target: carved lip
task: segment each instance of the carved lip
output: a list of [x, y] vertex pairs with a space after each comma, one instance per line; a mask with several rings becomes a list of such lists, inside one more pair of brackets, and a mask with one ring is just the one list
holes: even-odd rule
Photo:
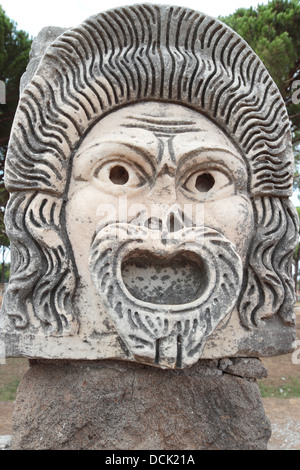
[[146, 250], [136, 249], [131, 252], [122, 260], [121, 267], [122, 280], [126, 288], [133, 297], [141, 301], [152, 304], [163, 305], [182, 305], [190, 303], [196, 300], [202, 295], [209, 283], [208, 270], [205, 261], [197, 254], [191, 251], [184, 250], [171, 254], [159, 254]]

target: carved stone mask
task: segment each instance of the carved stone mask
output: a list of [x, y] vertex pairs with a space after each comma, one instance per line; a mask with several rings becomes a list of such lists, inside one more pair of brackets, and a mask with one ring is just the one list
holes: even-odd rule
[[6, 228], [11, 241], [11, 277], [3, 300], [0, 318], [0, 342], [3, 335], [7, 355], [67, 359], [118, 359], [139, 361], [163, 367], [185, 367], [202, 358], [273, 355], [290, 352], [295, 335], [293, 306], [294, 290], [291, 268], [293, 252], [298, 241], [298, 217], [290, 201], [293, 181], [293, 156], [288, 115], [277, 87], [262, 63], [245, 41], [224, 24], [202, 13], [175, 6], [140, 4], [100, 13], [58, 36], [44, 53], [34, 74], [22, 93], [13, 126], [6, 160], [5, 183], [11, 195], [6, 211]]
[[137, 359], [171, 367], [180, 367], [194, 363], [200, 356], [207, 338], [235, 305], [240, 291], [243, 273], [242, 266], [253, 231], [252, 207], [247, 192], [247, 169], [242, 157], [234, 145], [218, 127], [201, 114], [179, 105], [149, 102], [128, 106], [112, 113], [100, 120], [86, 135], [74, 156], [67, 208], [67, 228], [79, 273], [83, 277], [92, 279], [99, 298], [108, 310], [124, 343]]

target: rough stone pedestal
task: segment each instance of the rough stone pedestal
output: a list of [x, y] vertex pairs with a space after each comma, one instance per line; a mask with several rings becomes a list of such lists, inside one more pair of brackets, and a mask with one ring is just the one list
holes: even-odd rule
[[81, 450], [85, 449], [136, 450], [153, 450], [266, 449], [271, 433], [270, 423], [265, 414], [255, 378], [265, 376], [266, 371], [258, 359], [205, 360], [200, 361], [191, 368], [182, 370], [164, 370], [140, 364], [116, 361], [64, 361], [38, 360], [30, 361], [30, 368], [23, 378], [18, 391], [13, 421], [12, 449], [24, 449]]

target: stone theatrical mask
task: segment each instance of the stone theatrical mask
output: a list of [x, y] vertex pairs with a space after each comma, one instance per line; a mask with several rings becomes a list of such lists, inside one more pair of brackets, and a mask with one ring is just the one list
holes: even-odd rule
[[278, 90], [261, 62], [245, 42], [224, 24], [203, 14], [179, 7], [138, 5], [104, 12], [61, 34], [48, 48], [34, 76], [22, 94], [12, 133], [6, 165], [6, 185], [11, 194], [5, 220], [12, 245], [12, 276], [4, 298], [2, 322], [9, 354], [51, 358], [90, 359], [112, 358], [133, 360], [162, 367], [180, 368], [191, 365], [201, 358], [279, 354], [290, 350], [294, 338], [293, 291], [291, 259], [297, 239], [297, 216], [288, 198], [292, 190], [293, 162], [288, 117]]
[[66, 210], [66, 224], [79, 275], [95, 285], [96, 292], [104, 302], [123, 340], [136, 357], [142, 356], [159, 364], [161, 355], [172, 364], [189, 363], [199, 357], [205, 341], [222, 319], [231, 312], [237, 300], [242, 282], [242, 261], [246, 256], [253, 229], [252, 207], [247, 192], [247, 169], [242, 157], [232, 143], [218, 127], [201, 114], [180, 105], [150, 102], [127, 106], [101, 119], [85, 137], [75, 154]]

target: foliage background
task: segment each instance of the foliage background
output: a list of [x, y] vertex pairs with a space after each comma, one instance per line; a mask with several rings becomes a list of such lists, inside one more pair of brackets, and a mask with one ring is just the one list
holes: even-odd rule
[[22, 31], [18, 31], [16, 23], [8, 18], [0, 5], [0, 80], [5, 82], [6, 88], [6, 104], [0, 104], [0, 246], [9, 247], [9, 241], [6, 235], [3, 219], [5, 207], [8, 199], [8, 194], [4, 187], [3, 179], [5, 158], [12, 124], [19, 97], [19, 85], [20, 79], [26, 68], [29, 58], [29, 53], [32, 40], [26, 32]]
[[[257, 54], [263, 62], [276, 83], [281, 93], [287, 108], [290, 119], [292, 132], [296, 165], [295, 188], [300, 188], [300, 177], [298, 178], [298, 166], [300, 159], [300, 92], [298, 95], [294, 87], [300, 89], [300, 4], [299, 0], [272, 0], [266, 5], [258, 5], [257, 8], [239, 9], [234, 13], [226, 17], [219, 18], [243, 37]], [[298, 101], [294, 98], [299, 96]]]
[[[297, 192], [300, 188], [300, 90], [300, 68], [300, 0], [272, 0], [266, 5], [258, 5], [257, 8], [239, 9], [231, 15], [219, 18], [244, 38], [264, 63], [277, 85], [285, 102], [290, 120], [292, 134], [295, 164], [294, 188]], [[294, 281], [296, 291], [298, 287], [300, 250], [298, 245], [294, 255]], [[300, 217], [300, 208], [297, 209]]]

